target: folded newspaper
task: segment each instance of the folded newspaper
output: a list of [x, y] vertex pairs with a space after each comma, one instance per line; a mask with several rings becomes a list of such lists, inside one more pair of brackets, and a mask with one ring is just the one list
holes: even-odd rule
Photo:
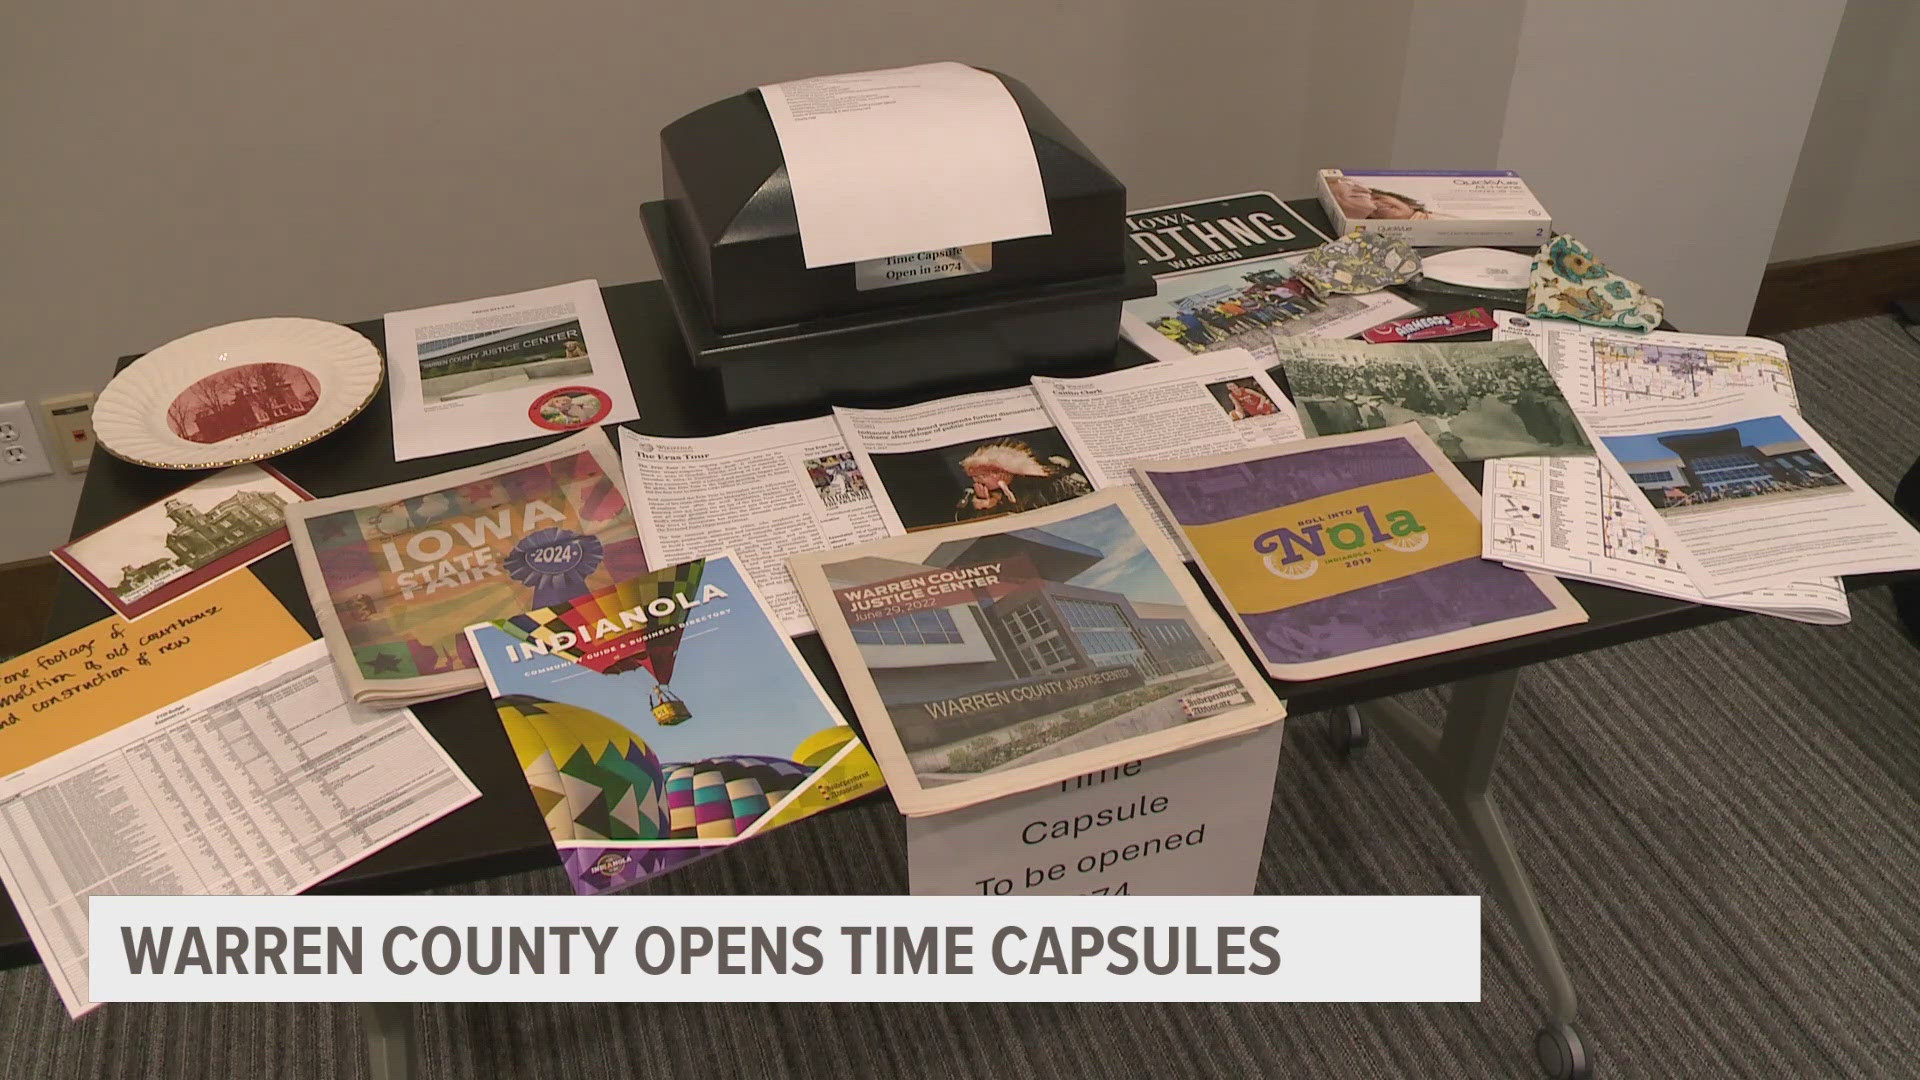
[[[1691, 578], [1687, 559], [1665, 542], [1616, 477], [1595, 458], [1509, 457], [1487, 463], [1483, 488], [1484, 556], [1515, 567], [1686, 600], [1828, 625], [1847, 623], [1851, 617], [1847, 597], [1837, 577], [1808, 575], [1708, 598]], [[1789, 361], [1783, 346], [1761, 338], [1610, 331], [1558, 319], [1532, 319], [1506, 311], [1496, 312], [1496, 339], [1518, 338], [1532, 342], [1578, 415], [1640, 401], [1682, 401], [1728, 391], [1759, 390], [1778, 395], [1789, 409], [1798, 408]]]
[[1011, 516], [791, 558], [792, 574], [841, 676], [900, 811], [911, 816], [940, 813], [1263, 727], [1282, 718], [1284, 709], [1131, 491], [1116, 489]]
[[619, 479], [618, 461], [604, 435], [596, 429], [514, 457], [386, 487], [288, 506], [287, 523], [306, 587], [329, 649], [355, 702], [405, 705], [479, 688], [485, 684], [463, 632], [467, 626], [571, 599], [637, 575], [647, 566]]
[[1318, 679], [1583, 622], [1588, 616], [1554, 577], [1515, 570], [1482, 559], [1477, 493], [1416, 422], [1373, 431], [1356, 432], [1200, 458], [1144, 464], [1137, 471], [1142, 489], [1180, 529], [1181, 538], [1272, 678], [1298, 681]]
[[669, 438], [621, 430], [621, 454], [635, 518], [649, 565], [664, 565], [731, 548], [766, 595], [769, 606], [789, 636], [813, 630], [786, 566], [788, 556], [973, 520], [1026, 512], [1091, 490], [1132, 486], [1131, 467], [1140, 461], [1278, 443], [1303, 437], [1295, 412], [1258, 359], [1233, 348], [1178, 364], [1145, 364], [1089, 378], [1034, 378], [1031, 386], [940, 399], [891, 410], [836, 410], [836, 414], [702, 438]]

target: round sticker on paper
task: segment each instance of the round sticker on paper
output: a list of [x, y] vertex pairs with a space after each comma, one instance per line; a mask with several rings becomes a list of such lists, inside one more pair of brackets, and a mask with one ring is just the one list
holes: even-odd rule
[[551, 606], [586, 593], [586, 579], [601, 566], [605, 549], [598, 538], [559, 528], [544, 528], [527, 535], [516, 544], [503, 561], [504, 568], [513, 579], [533, 589], [533, 607]]
[[608, 394], [596, 388], [584, 386], [571, 386], [553, 390], [535, 399], [528, 411], [528, 417], [536, 425], [551, 432], [579, 429], [596, 423], [610, 411], [611, 400]]

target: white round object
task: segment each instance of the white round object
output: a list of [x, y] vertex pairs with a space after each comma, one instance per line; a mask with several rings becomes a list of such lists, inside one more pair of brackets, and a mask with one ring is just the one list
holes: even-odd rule
[[1462, 286], [1502, 290], [1523, 290], [1529, 288], [1533, 254], [1479, 247], [1452, 250], [1422, 256], [1421, 271], [1429, 278]]
[[346, 327], [314, 319], [283, 317], [248, 320], [213, 327], [181, 337], [134, 361], [112, 379], [96, 399], [93, 420], [95, 437], [110, 454], [136, 464], [162, 469], [211, 469], [265, 459], [313, 442], [341, 427], [371, 403], [385, 373], [381, 354], [367, 338]]

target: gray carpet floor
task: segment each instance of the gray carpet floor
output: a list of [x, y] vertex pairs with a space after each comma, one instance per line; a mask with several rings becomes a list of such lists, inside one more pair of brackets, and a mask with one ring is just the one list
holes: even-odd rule
[[[1920, 1074], [1920, 653], [1900, 634], [1884, 589], [1855, 596], [1853, 624], [1837, 630], [1753, 617], [1536, 667], [1524, 675], [1495, 792], [1583, 998], [1582, 1021], [1604, 1077], [1883, 1077]], [[420, 1008], [427, 1077], [1061, 1077], [1106, 1076], [1527, 1077], [1543, 1000], [1513, 933], [1489, 904], [1481, 1004], [1440, 1006], [772, 1005], [439, 1005]], [[110, 1006], [69, 1022], [39, 969], [0, 973], [0, 1077], [363, 1077], [358, 1013], [346, 1005]], [[1435, 800], [1391, 748], [1380, 744], [1348, 764], [1327, 747], [1322, 716], [1292, 720], [1275, 795], [1260, 888], [1282, 894], [1478, 893]], [[1884, 494], [1920, 452], [1920, 345], [1879, 317], [1787, 334], [1806, 415]], [[870, 800], [668, 877], [660, 892], [889, 893], [906, 888], [902, 828], [884, 800]], [[548, 894], [564, 888], [556, 872], [490, 882], [471, 891]], [[1403, 699], [1415, 711], [1437, 717], [1441, 698], [1423, 693]]]

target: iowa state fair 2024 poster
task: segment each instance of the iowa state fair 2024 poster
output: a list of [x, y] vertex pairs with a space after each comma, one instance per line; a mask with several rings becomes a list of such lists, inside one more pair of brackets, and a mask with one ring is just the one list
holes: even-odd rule
[[1587, 620], [1585, 613], [1554, 578], [1517, 571], [1482, 559], [1479, 496], [1416, 423], [1296, 442], [1270, 448], [1141, 466], [1137, 471], [1143, 489], [1160, 504], [1274, 678], [1313, 679]]
[[623, 888], [736, 842], [883, 787], [878, 766], [815, 681], [730, 553], [656, 570], [591, 594], [468, 628], [467, 633], [521, 767], [577, 893], [597, 893]]
[[420, 700], [481, 685], [462, 632], [468, 625], [576, 596], [643, 572], [646, 564], [629, 507], [617, 481], [619, 466], [604, 435], [594, 430], [503, 461], [375, 490], [299, 504], [287, 514], [315, 610], [357, 697], [369, 686], [400, 700]]

